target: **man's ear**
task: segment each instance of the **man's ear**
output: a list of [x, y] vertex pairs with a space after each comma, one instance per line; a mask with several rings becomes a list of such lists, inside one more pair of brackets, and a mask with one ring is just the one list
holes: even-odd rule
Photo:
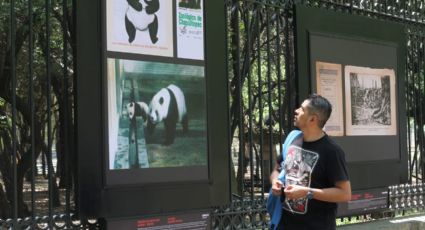
[[309, 121], [313, 122], [314, 121], [318, 119], [317, 115], [313, 115], [309, 117]]

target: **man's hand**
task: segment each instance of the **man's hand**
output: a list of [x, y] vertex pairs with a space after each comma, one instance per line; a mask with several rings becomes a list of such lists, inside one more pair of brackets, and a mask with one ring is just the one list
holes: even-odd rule
[[301, 198], [306, 197], [309, 190], [313, 191], [314, 199], [322, 201], [331, 202], [345, 202], [351, 200], [351, 186], [349, 180], [346, 181], [340, 181], [335, 183], [335, 187], [321, 189], [304, 187], [299, 185], [287, 185], [284, 190], [286, 198], [295, 200]]
[[282, 183], [279, 179], [278, 180], [277, 178], [272, 181], [272, 194], [275, 196], [280, 196], [282, 193], [283, 184]]
[[285, 195], [287, 199], [295, 200], [301, 198], [306, 197], [308, 190], [308, 188], [306, 187], [301, 186], [297, 185], [293, 184], [295, 185], [287, 185], [284, 190]]

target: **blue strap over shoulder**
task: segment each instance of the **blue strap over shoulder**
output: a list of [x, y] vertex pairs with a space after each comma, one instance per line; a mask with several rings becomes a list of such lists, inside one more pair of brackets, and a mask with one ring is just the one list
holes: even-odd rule
[[[266, 209], [269, 214], [271, 218], [270, 225], [270, 229], [271, 229], [275, 230], [279, 224], [282, 213], [282, 206], [280, 196], [274, 196], [272, 192], [272, 189], [270, 187], [269, 196], [266, 205]], [[282, 157], [283, 161], [282, 162], [285, 160], [288, 148], [296, 138], [303, 134], [300, 130], [294, 130], [289, 133], [289, 134], [285, 140], [282, 150]], [[278, 179], [283, 183], [285, 180], [285, 172], [283, 168], [282, 169], [279, 175], [278, 174]]]

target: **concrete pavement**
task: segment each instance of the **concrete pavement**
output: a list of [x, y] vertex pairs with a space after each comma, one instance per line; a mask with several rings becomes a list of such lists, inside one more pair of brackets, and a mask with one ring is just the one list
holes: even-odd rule
[[425, 214], [420, 215], [415, 215], [404, 217], [399, 217], [382, 220], [379, 220], [362, 223], [357, 224], [353, 224], [337, 227], [338, 230], [395, 230], [425, 230]]

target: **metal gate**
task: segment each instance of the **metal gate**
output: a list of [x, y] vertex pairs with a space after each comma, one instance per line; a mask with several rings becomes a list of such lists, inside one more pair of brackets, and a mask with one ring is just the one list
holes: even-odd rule
[[[267, 228], [268, 218], [264, 208], [264, 202], [269, 188], [268, 177], [276, 155], [287, 132], [292, 129], [293, 112], [298, 101], [297, 96], [294, 44], [294, 3], [401, 23], [406, 26], [407, 44], [406, 97], [408, 141], [409, 185], [397, 185], [390, 188], [392, 210], [423, 209], [424, 152], [425, 94], [425, 6], [422, 0], [333, 0], [327, 1], [261, 0], [227, 0], [222, 3], [226, 5], [227, 35], [227, 53], [229, 80], [231, 125], [229, 129], [232, 136], [231, 159], [232, 203], [225, 207], [215, 207], [212, 215], [214, 229], [252, 229]], [[0, 1], [0, 206], [0, 225], [6, 229], [52, 229], [99, 228], [97, 220], [79, 219], [76, 206], [78, 199], [75, 192], [78, 181], [76, 177], [75, 128], [75, 83], [78, 79], [75, 66], [75, 0], [53, 1], [49, 0], [39, 1], [34, 0], [22, 1]]]

